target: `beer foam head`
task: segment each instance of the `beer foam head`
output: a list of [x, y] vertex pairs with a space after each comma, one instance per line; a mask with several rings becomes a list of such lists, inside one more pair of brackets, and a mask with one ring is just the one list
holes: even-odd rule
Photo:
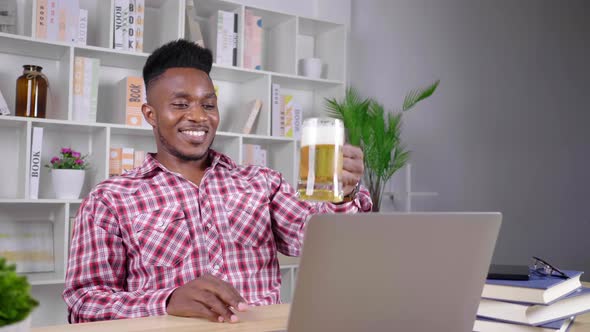
[[308, 119], [303, 125], [301, 137], [301, 146], [318, 145], [322, 144], [331, 145], [337, 145], [342, 146], [344, 143], [344, 129], [341, 122], [337, 123], [332, 122], [327, 124], [318, 123], [315, 119]]

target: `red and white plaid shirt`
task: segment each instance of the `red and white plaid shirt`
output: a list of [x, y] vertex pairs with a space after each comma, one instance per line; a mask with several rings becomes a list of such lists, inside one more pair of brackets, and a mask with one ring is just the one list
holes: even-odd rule
[[250, 304], [261, 305], [279, 303], [281, 278], [277, 256], [277, 250], [286, 255], [297, 256], [300, 252], [305, 222], [314, 213], [351, 213], [371, 210], [372, 205], [368, 191], [361, 188], [354, 201], [338, 205], [327, 203], [311, 203], [298, 200], [295, 189], [276, 171], [258, 166], [238, 166], [227, 156], [211, 150], [212, 165], [206, 172], [199, 187], [179, 174], [169, 171], [152, 156], [148, 155], [143, 165], [120, 176], [111, 178], [97, 185], [83, 202], [76, 217], [63, 296], [68, 308], [70, 322], [82, 322], [166, 314], [166, 299], [178, 287], [205, 274], [213, 275], [231, 283]]

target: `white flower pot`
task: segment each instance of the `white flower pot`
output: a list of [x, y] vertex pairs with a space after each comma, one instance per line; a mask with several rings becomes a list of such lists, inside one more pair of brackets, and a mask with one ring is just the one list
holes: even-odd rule
[[84, 184], [85, 170], [67, 169], [51, 169], [51, 175], [53, 187], [57, 199], [75, 199], [79, 198], [81, 190]]
[[0, 332], [28, 332], [30, 331], [31, 319], [31, 315], [28, 316], [28, 317], [21, 321], [13, 324], [1, 327], [0, 328]]

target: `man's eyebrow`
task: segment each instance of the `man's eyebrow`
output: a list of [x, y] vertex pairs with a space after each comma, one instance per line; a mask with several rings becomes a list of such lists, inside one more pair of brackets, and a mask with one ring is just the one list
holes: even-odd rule
[[190, 94], [189, 93], [178, 91], [180, 92], [173, 92], [171, 96], [173, 98], [190, 98]]
[[205, 95], [204, 98], [215, 98], [217, 97], [215, 92], [211, 92], [211, 93]]

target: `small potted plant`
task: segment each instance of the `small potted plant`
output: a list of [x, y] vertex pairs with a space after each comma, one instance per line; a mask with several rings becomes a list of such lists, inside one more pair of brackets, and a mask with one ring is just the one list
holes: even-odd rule
[[15, 264], [7, 264], [5, 259], [0, 257], [0, 332], [25, 332], [30, 330], [30, 314], [34, 308], [38, 305], [38, 302], [30, 296], [30, 286], [25, 276], [19, 276], [16, 272]]
[[54, 156], [46, 167], [51, 168], [51, 174], [53, 189], [58, 199], [75, 199], [79, 198], [82, 187], [83, 187], [85, 175], [85, 171], [88, 167], [87, 156], [82, 156], [80, 152], [75, 151], [70, 148], [61, 148], [59, 156]]

